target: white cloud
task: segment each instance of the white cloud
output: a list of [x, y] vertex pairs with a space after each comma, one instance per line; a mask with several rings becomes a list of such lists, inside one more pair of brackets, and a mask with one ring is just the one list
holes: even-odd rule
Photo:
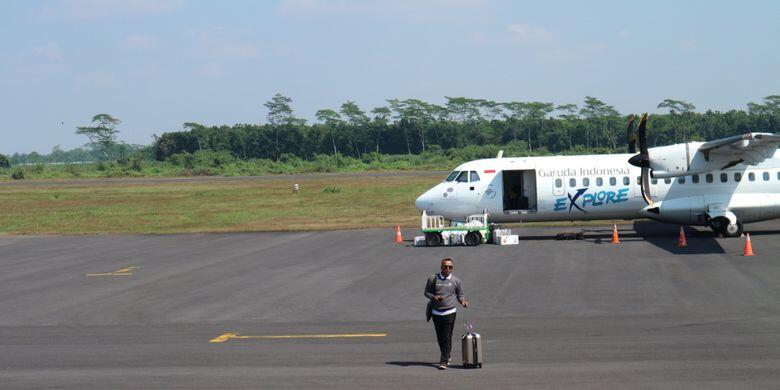
[[524, 24], [515, 24], [510, 26], [506, 29], [511, 35], [513, 41], [519, 44], [527, 45], [528, 44], [538, 44], [545, 43], [551, 40], [553, 36], [551, 32], [543, 28], [535, 27]]
[[479, 7], [485, 4], [485, 0], [397, 0], [386, 2], [350, 0], [281, 0], [277, 6], [276, 11], [283, 14], [292, 15], [306, 14], [311, 15], [330, 15], [364, 13], [372, 13], [385, 14], [390, 13], [407, 15], [417, 19], [433, 12], [439, 13], [458, 9]]
[[367, 10], [368, 4], [353, 1], [337, 0], [282, 0], [277, 6], [276, 10], [281, 13], [286, 14], [293, 14], [310, 13], [317, 14], [339, 14], [350, 13]]
[[150, 15], [165, 13], [178, 9], [184, 4], [184, 0], [59, 0], [52, 4], [44, 7], [39, 12], [40, 16], [46, 19], [85, 20], [91, 20], [120, 17]]
[[620, 30], [618, 33], [618, 37], [623, 40], [627, 40], [631, 38], [632, 36], [632, 32], [624, 29], [625, 30]]
[[151, 36], [142, 34], [128, 34], [121, 42], [121, 46], [129, 48], [138, 49], [145, 49], [153, 47], [157, 42], [155, 38]]
[[44, 57], [50, 61], [54, 61], [58, 60], [62, 58], [62, 51], [57, 43], [50, 42], [45, 46], [39, 47], [32, 49], [32, 52], [36, 54]]
[[217, 64], [208, 64], [198, 67], [195, 71], [196, 74], [205, 77], [213, 78], [214, 77], [218, 77], [224, 74], [224, 68]]

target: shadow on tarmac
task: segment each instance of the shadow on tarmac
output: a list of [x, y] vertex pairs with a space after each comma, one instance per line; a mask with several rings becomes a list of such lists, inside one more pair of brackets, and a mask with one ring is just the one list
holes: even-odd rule
[[[403, 367], [428, 367], [437, 369], [436, 364], [427, 362], [407, 361], [391, 361], [386, 363], [387, 365], [391, 365]], [[450, 369], [455, 369], [457, 370], [462, 369], [471, 369], [465, 367], [461, 365], [453, 365], [451, 364], [447, 367]]]

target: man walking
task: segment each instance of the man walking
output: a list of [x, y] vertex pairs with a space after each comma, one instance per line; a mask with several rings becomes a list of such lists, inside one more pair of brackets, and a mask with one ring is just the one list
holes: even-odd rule
[[449, 364], [452, 345], [452, 334], [456, 317], [456, 305], [458, 301], [464, 308], [468, 306], [468, 302], [465, 298], [461, 280], [452, 274], [454, 263], [452, 259], [446, 258], [441, 261], [441, 271], [428, 278], [425, 289], [425, 295], [430, 301], [430, 307], [441, 355], [439, 363], [436, 367], [442, 370], [446, 369]]

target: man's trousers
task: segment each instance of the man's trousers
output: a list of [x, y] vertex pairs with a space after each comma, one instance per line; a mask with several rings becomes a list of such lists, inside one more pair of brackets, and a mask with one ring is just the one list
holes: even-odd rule
[[436, 315], [432, 315], [432, 318], [436, 332], [438, 344], [441, 352], [440, 358], [440, 362], [448, 363], [450, 359], [452, 344], [452, 335], [456, 317], [456, 313], [452, 313], [444, 316]]

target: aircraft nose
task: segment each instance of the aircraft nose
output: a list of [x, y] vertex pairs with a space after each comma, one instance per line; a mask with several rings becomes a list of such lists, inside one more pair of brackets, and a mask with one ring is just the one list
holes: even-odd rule
[[415, 202], [415, 206], [418, 210], [422, 211], [426, 210], [430, 211], [430, 207], [434, 201], [434, 197], [432, 195], [432, 191], [435, 189], [431, 189], [418, 197]]

